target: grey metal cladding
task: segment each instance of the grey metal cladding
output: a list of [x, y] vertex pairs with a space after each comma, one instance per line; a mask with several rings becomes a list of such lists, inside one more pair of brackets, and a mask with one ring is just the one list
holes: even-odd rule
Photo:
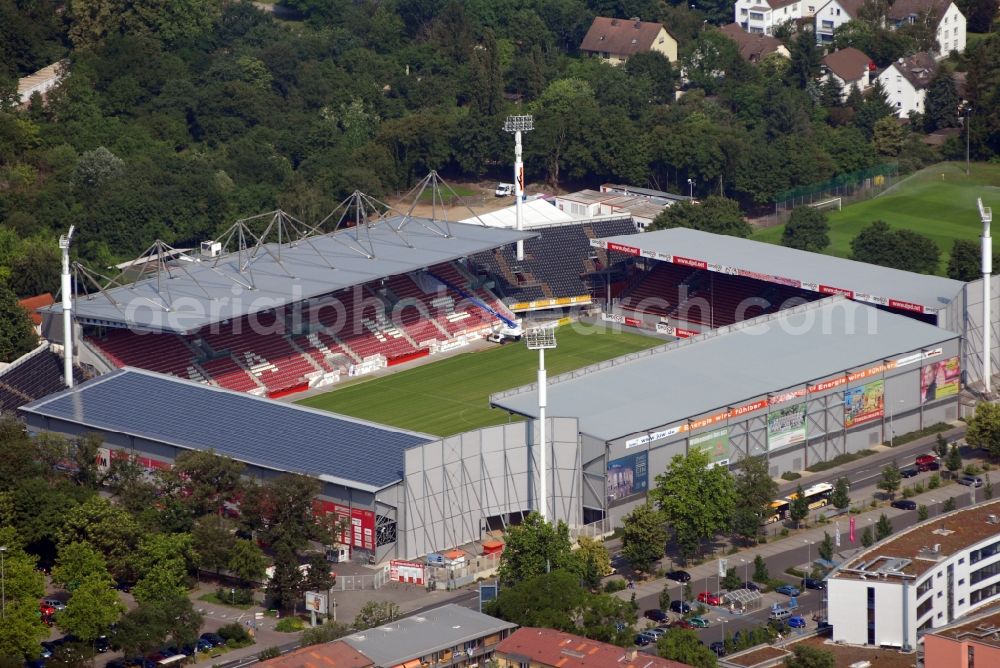
[[373, 491], [402, 480], [405, 449], [434, 440], [433, 436], [391, 428], [323, 411], [275, 401], [136, 369], [124, 368], [24, 406], [22, 412], [80, 424], [96, 431], [117, 432], [186, 449], [211, 450], [249, 464], [282, 471], [296, 472], [355, 484]]

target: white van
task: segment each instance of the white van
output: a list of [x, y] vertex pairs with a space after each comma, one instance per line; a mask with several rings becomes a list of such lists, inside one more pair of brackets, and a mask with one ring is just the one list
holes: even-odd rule
[[499, 183], [496, 188], [495, 193], [495, 197], [504, 197], [512, 195], [514, 192], [514, 184], [506, 183]]
[[769, 621], [784, 621], [792, 616], [792, 611], [788, 609], [782, 609], [772, 609], [769, 616]]

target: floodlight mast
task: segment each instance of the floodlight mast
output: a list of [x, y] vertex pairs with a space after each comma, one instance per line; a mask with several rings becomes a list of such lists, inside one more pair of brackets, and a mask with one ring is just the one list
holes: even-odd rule
[[547, 386], [547, 372], [545, 367], [544, 354], [545, 349], [554, 349], [556, 345], [554, 326], [530, 328], [524, 335], [528, 349], [537, 349], [539, 353], [539, 364], [537, 380], [539, 415], [539, 455], [538, 459], [539, 479], [538, 492], [536, 502], [538, 512], [544, 521], [548, 521], [547, 466], [547, 452], [548, 448], [546, 428]]
[[984, 394], [989, 394], [991, 390], [991, 361], [992, 349], [991, 296], [992, 252], [992, 241], [990, 231], [992, 216], [991, 207], [984, 207], [980, 197], [977, 201], [983, 227], [981, 239], [982, 270], [983, 280], [983, 368]]
[[[533, 131], [533, 115], [517, 115], [515, 116], [508, 116], [504, 124], [504, 130], [514, 134], [515, 142], [514, 184], [516, 223], [516, 229], [520, 232], [523, 228], [523, 215], [522, 204], [524, 184], [524, 174], [522, 158], [522, 132]], [[516, 256], [518, 261], [524, 261], [524, 253], [523, 240], [519, 239], [516, 243]]]
[[73, 376], [73, 336], [72, 313], [72, 285], [69, 264], [69, 251], [72, 238], [76, 227], [71, 225], [66, 235], [61, 235], [58, 241], [62, 260], [61, 287], [63, 327], [64, 367], [64, 382], [68, 388], [72, 388], [74, 383]]

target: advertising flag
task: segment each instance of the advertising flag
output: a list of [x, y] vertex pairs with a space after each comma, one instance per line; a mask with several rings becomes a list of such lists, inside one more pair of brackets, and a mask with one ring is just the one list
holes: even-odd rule
[[835, 545], [838, 549], [841, 545], [841, 534], [839, 526], [839, 522], [837, 522], [835, 526]]
[[856, 525], [855, 518], [851, 517], [849, 521], [849, 539], [851, 543], [855, 543], [855, 531]]

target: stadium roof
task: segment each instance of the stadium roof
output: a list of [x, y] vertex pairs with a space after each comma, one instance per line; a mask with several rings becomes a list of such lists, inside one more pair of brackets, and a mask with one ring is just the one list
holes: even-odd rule
[[[561, 375], [549, 380], [548, 415], [578, 418], [581, 432], [605, 441], [738, 406], [754, 398], [781, 393], [838, 374], [880, 364], [900, 354], [936, 346], [958, 336], [946, 330], [837, 296], [796, 307]], [[537, 395], [534, 384], [491, 396], [491, 405], [530, 417], [537, 416]], [[919, 357], [898, 364], [916, 362]]]
[[380, 626], [343, 637], [341, 640], [372, 660], [378, 666], [397, 666], [409, 660], [416, 659], [471, 642], [502, 631], [517, 628], [515, 624], [498, 619], [452, 603]]
[[[522, 202], [523, 224], [524, 229], [529, 229], [575, 221], [574, 217], [567, 213], [558, 209], [550, 202], [541, 198], [537, 198]], [[510, 229], [516, 228], [516, 204], [493, 211], [479, 214], [460, 222], [471, 223], [479, 221], [488, 226]]]
[[[440, 222], [396, 216], [372, 223], [281, 244], [269, 243], [212, 258], [185, 255], [160, 272], [142, 280], [77, 299], [74, 306], [77, 321], [188, 334], [206, 325], [238, 318], [386, 277], [411, 272], [532, 237], [534, 233], [470, 224]], [[61, 305], [57, 304], [43, 310], [61, 314]]]
[[437, 439], [433, 436], [401, 430], [319, 410], [279, 402], [138, 369], [123, 368], [21, 407], [22, 413], [80, 425], [94, 431], [124, 434], [191, 450], [210, 450], [249, 464], [278, 471], [302, 473], [330, 482], [374, 492], [402, 479], [405, 449]]
[[935, 312], [947, 306], [962, 290], [964, 283], [948, 278], [920, 274], [724, 235], [720, 235], [683, 228], [665, 230], [591, 240], [592, 245], [702, 269], [752, 278], [827, 294], [842, 294], [856, 300], [921, 313]]

